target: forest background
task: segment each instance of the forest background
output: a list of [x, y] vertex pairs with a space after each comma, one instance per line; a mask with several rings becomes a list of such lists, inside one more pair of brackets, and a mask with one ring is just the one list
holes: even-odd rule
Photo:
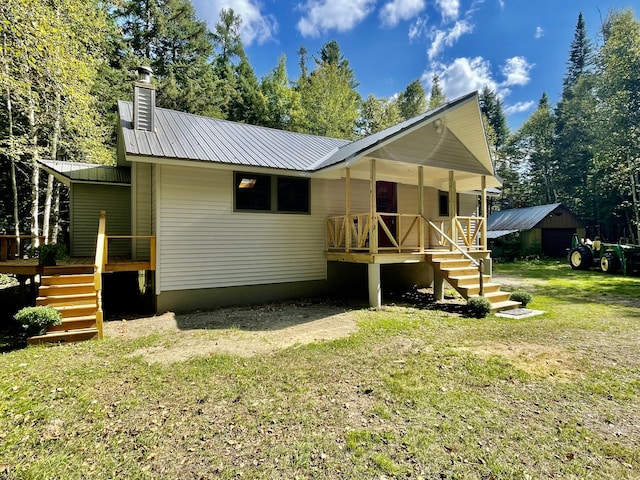
[[[4, 0], [0, 6], [0, 229], [0, 233], [43, 235], [48, 243], [64, 238], [67, 189], [38, 167], [38, 159], [114, 164], [118, 100], [131, 100], [137, 66], [148, 65], [153, 69], [158, 106], [201, 115], [304, 133], [350, 139], [370, 134], [448, 102], [435, 76], [428, 94], [418, 78], [392, 98], [362, 97], [357, 90], [357, 77], [336, 41], [329, 41], [314, 55], [301, 46], [298, 52], [298, 77], [289, 79], [284, 54], [264, 77], [258, 79], [241, 43], [239, 31], [242, 19], [231, 10], [222, 10], [212, 31], [196, 15], [190, 0]], [[637, 244], [640, 221], [640, 23], [629, 9], [611, 12], [591, 37], [580, 13], [568, 54], [560, 101], [553, 106], [543, 91], [536, 110], [516, 131], [509, 131], [500, 96], [486, 87], [480, 94], [480, 103], [496, 171], [504, 182], [498, 197], [491, 200], [490, 210], [563, 202], [587, 225], [588, 232], [613, 242], [622, 236]]]

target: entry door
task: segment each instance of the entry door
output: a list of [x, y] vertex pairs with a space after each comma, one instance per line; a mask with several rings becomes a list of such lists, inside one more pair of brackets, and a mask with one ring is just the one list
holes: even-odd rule
[[[378, 213], [397, 213], [397, 184], [393, 182], [376, 181], [376, 209]], [[397, 216], [383, 216], [382, 217], [387, 227], [392, 234], [396, 242], [398, 237], [397, 226]], [[379, 247], [390, 247], [394, 245], [385, 231], [379, 225], [378, 230], [378, 243]]]

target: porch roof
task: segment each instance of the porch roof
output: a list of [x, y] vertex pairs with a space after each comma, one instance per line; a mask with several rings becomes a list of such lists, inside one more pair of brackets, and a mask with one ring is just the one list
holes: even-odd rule
[[98, 164], [91, 164], [87, 163], [40, 159], [39, 163], [47, 172], [52, 174], [60, 181], [68, 186], [72, 183], [93, 183], [119, 185], [130, 185], [131, 181], [130, 167], [121, 167]]

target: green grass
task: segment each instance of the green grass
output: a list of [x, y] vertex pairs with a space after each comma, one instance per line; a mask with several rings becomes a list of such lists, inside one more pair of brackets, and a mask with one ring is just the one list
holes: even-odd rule
[[212, 355], [172, 364], [148, 364], [141, 356], [132, 356], [139, 348], [163, 345], [167, 338], [157, 334], [126, 341], [113, 339], [56, 347], [32, 347], [0, 356], [0, 478], [19, 479], [125, 478], [129, 479], [264, 478], [434, 478], [465, 479], [596, 478], [640, 478], [640, 355], [640, 310], [637, 278], [574, 271], [558, 262], [498, 264], [495, 272], [516, 276], [535, 297], [529, 307], [546, 311], [544, 315], [518, 320], [490, 316], [481, 320], [408, 307], [390, 307], [380, 311], [358, 310], [359, 332], [341, 340], [292, 348], [247, 359], [229, 355]]

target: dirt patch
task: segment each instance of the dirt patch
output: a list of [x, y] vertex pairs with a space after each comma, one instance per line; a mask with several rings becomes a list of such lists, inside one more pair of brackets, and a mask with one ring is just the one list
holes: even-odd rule
[[463, 347], [459, 350], [466, 350], [483, 358], [487, 358], [496, 355], [507, 359], [514, 367], [534, 376], [562, 380], [572, 378], [580, 374], [574, 366], [575, 356], [563, 347], [539, 345], [528, 343], [508, 344], [496, 343], [492, 342], [470, 347]]
[[162, 315], [128, 321], [114, 321], [105, 323], [105, 337], [133, 338], [156, 333], [171, 333], [162, 344], [137, 349], [132, 355], [140, 355], [150, 363], [171, 363], [214, 354], [231, 354], [245, 357], [274, 352], [291, 346], [338, 339], [349, 335], [357, 330], [356, 314], [345, 310], [342, 306], [326, 303], [285, 303], [247, 307], [227, 308], [211, 311], [202, 311], [185, 314], [166, 313]]

